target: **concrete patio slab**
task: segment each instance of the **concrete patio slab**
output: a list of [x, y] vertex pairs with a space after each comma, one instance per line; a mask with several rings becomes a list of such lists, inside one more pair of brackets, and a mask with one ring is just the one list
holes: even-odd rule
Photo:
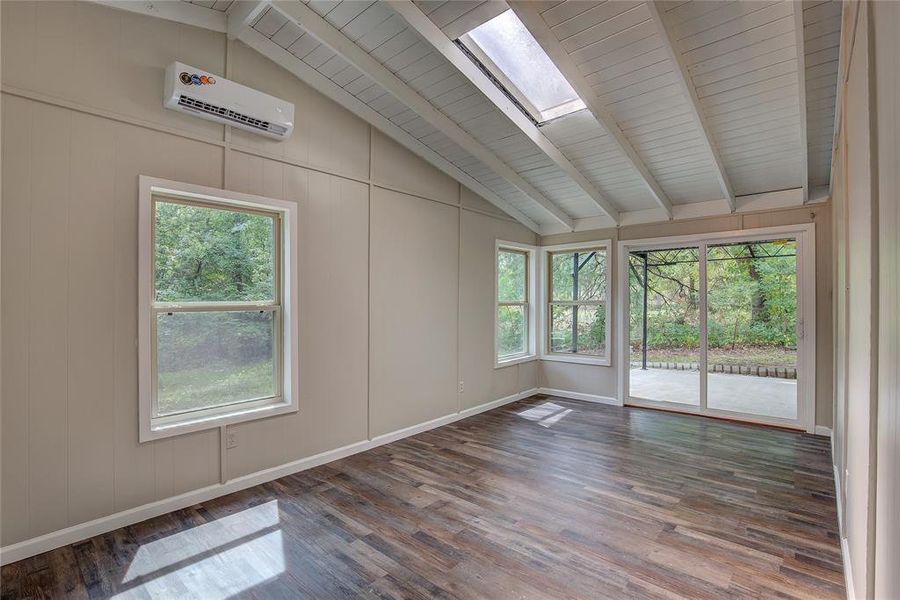
[[[720, 410], [725, 410], [760, 416], [797, 419], [797, 380], [718, 373], [710, 373], [708, 383], [708, 407]], [[699, 406], [700, 386], [700, 372], [662, 369], [649, 369], [632, 368], [630, 372], [630, 395], [633, 397], [695, 406]]]

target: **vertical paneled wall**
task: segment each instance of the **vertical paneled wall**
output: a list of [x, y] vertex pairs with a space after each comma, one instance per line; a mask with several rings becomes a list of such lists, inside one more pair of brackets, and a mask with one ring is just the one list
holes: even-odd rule
[[872, 218], [877, 206], [873, 201], [871, 140], [874, 115], [871, 111], [870, 83], [871, 55], [869, 49], [871, 31], [867, 24], [868, 5], [861, 3], [847, 76], [845, 112], [845, 140], [847, 146], [845, 207], [847, 217], [844, 224], [847, 264], [847, 312], [850, 316], [846, 333], [846, 369], [843, 374], [848, 404], [846, 427], [846, 462], [841, 477], [846, 499], [844, 530], [852, 573], [851, 594], [855, 597], [871, 597], [869, 560], [872, 537], [870, 512], [874, 503], [874, 476], [872, 425], [874, 403], [876, 399], [873, 378], [877, 358], [873, 353], [877, 324], [873, 294], [877, 294], [873, 278], [877, 263], [877, 238], [874, 234], [878, 223]]
[[878, 108], [878, 130], [877, 149], [879, 177], [878, 188], [879, 207], [877, 217], [880, 261], [878, 267], [879, 291], [878, 389], [876, 467], [876, 528], [873, 597], [900, 597], [900, 571], [896, 568], [900, 561], [900, 517], [896, 508], [900, 503], [900, 373], [896, 367], [900, 362], [900, 281], [900, 169], [900, 111], [896, 110], [900, 89], [900, 42], [896, 34], [900, 29], [900, 5], [893, 3], [881, 3], [873, 9], [873, 34], [876, 42], [875, 79], [875, 103]]
[[220, 433], [214, 429], [139, 445], [137, 409], [137, 182], [141, 174], [297, 201], [300, 215], [300, 412], [234, 426], [238, 443], [225, 457], [226, 476], [232, 478], [317, 454], [535, 387], [534, 364], [494, 370], [492, 332], [494, 237], [535, 243], [535, 235], [244, 45], [231, 45], [231, 78], [296, 103], [297, 121], [293, 138], [281, 144], [235, 130], [227, 143], [224, 127], [162, 109], [163, 70], [173, 59], [223, 75], [227, 43], [223, 35], [84, 2], [2, 2], [2, 316], [2, 479], [0, 483], [0, 544], [7, 545], [220, 482]]
[[900, 389], [897, 366], [900, 361], [900, 327], [898, 319], [898, 292], [900, 281], [898, 174], [897, 164], [900, 153], [900, 129], [896, 101], [899, 84], [900, 47], [896, 34], [900, 21], [900, 10], [892, 3], [845, 2], [843, 6], [840, 95], [842, 102], [833, 173], [835, 305], [835, 418], [833, 455], [841, 522], [841, 533], [848, 598], [900, 598], [900, 579], [897, 568], [900, 551], [900, 520], [896, 517], [900, 485], [897, 466], [900, 455]]

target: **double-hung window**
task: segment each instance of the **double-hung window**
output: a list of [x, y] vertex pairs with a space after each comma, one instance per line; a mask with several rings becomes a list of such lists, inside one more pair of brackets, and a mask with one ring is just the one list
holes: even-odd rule
[[142, 178], [141, 201], [141, 402], [142, 440], [195, 430], [296, 409], [296, 383], [291, 365], [285, 358], [295, 354], [295, 294], [290, 293], [296, 279], [285, 249], [291, 248], [297, 225], [291, 205], [276, 200]]
[[609, 306], [610, 275], [609, 270], [609, 242], [598, 242], [594, 244], [558, 246], [545, 248], [547, 282], [546, 325], [543, 358], [553, 360], [564, 360], [600, 364], [609, 364], [609, 349], [608, 336], [610, 323]]
[[496, 253], [495, 357], [497, 366], [519, 362], [533, 358], [535, 354], [534, 341], [533, 278], [533, 247], [515, 245], [498, 242]]

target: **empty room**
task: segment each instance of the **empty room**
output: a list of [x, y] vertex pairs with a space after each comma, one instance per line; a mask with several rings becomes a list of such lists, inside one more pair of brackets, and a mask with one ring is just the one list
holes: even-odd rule
[[0, 598], [252, 598], [669, 599], [760, 598], [900, 600], [900, 2], [846, 0], [1, 0], [0, 10]]

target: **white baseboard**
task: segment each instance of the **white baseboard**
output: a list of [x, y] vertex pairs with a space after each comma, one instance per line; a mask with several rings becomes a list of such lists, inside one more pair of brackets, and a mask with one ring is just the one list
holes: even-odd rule
[[620, 406], [622, 405], [616, 398], [605, 396], [570, 391], [551, 388], [543, 388], [538, 388], [537, 393], [590, 402]]
[[851, 600], [855, 597], [854, 594], [855, 589], [853, 583], [852, 571], [849, 552], [849, 548], [844, 529], [841, 490], [841, 479], [838, 466], [832, 461], [835, 486], [837, 515], [839, 530], [840, 547], [845, 583], [845, 590], [847, 599]]
[[158, 516], [309, 469], [438, 427], [523, 399], [538, 393], [538, 388], [529, 390], [419, 424], [294, 461], [229, 480], [221, 484], [216, 484], [126, 510], [0, 548], [0, 565], [4, 565]]
[[852, 571], [849, 556], [849, 549], [846, 537], [841, 537], [840, 540], [841, 552], [844, 570], [846, 599], [853, 600], [855, 597], [855, 588], [853, 582]]
[[839, 536], [842, 540], [844, 537], [844, 528], [842, 518], [841, 481], [838, 466], [833, 463], [833, 472], [835, 487], [837, 516], [839, 528]]
[[374, 437], [370, 442], [372, 448], [395, 441], [478, 414], [504, 405], [516, 401], [529, 397], [538, 393], [538, 388], [533, 388], [523, 392], [502, 398], [435, 419], [419, 424]]
[[818, 436], [822, 436], [832, 438], [833, 433], [831, 428], [824, 426], [816, 425], [814, 430], [814, 434]]

